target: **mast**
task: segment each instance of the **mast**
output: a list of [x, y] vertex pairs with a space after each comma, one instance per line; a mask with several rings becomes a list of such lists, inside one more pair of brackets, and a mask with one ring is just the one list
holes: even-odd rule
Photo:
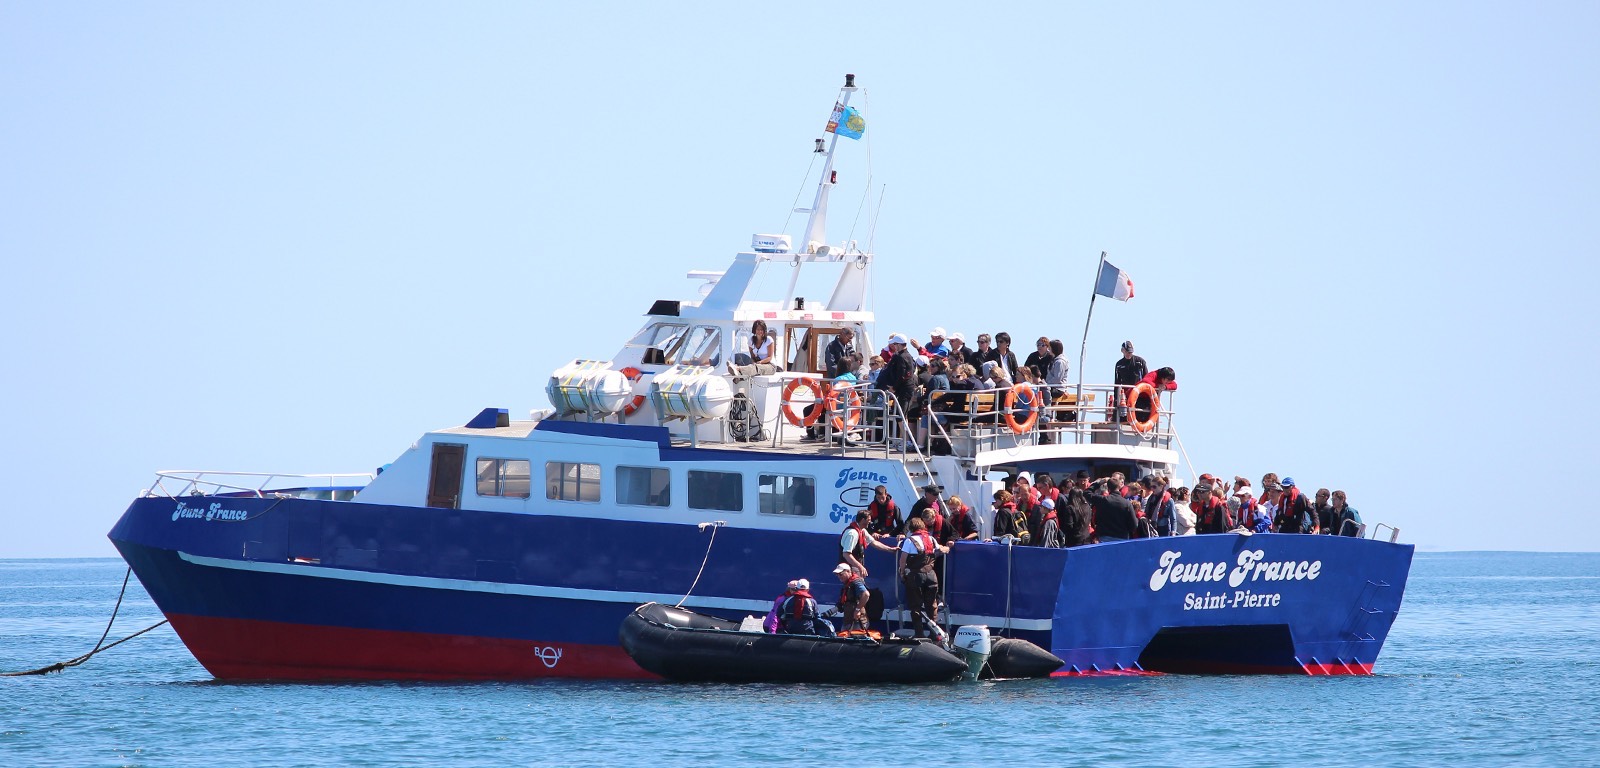
[[[794, 253], [799, 254], [816, 254], [826, 243], [826, 213], [829, 192], [834, 185], [833, 174], [834, 155], [840, 135], [833, 131], [826, 149], [824, 166], [822, 170], [813, 204], [810, 208], [796, 211], [808, 213], [807, 225]], [[835, 104], [840, 112], [849, 105], [850, 98], [857, 89], [854, 80], [855, 74], [846, 74], [840, 97]], [[786, 292], [785, 307], [792, 303], [800, 269], [796, 262]]]

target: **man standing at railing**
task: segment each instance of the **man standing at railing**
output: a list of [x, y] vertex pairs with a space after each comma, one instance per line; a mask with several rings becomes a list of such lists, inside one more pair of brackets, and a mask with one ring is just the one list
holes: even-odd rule
[[[915, 404], [915, 393], [918, 382], [917, 366], [908, 349], [908, 339], [902, 333], [889, 336], [888, 347], [891, 355], [875, 382], [875, 388], [893, 395], [903, 413]], [[890, 418], [885, 425], [886, 429], [896, 421]]]
[[840, 377], [847, 369], [853, 374], [860, 363], [853, 364], [847, 357], [854, 353], [853, 340], [854, 334], [852, 329], [847, 327], [840, 330], [839, 334], [828, 345], [825, 352], [826, 376], [831, 379]]
[[1113, 399], [1114, 410], [1113, 415], [1114, 421], [1120, 423], [1126, 421], [1126, 408], [1124, 404], [1127, 394], [1127, 388], [1136, 385], [1147, 374], [1147, 365], [1145, 359], [1134, 354], [1134, 346], [1130, 339], [1121, 344], [1122, 358], [1116, 362], [1113, 382], [1118, 388]]

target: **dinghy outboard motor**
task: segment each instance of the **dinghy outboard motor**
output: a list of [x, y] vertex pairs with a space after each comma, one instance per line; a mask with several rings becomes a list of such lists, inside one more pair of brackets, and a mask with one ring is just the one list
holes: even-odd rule
[[987, 662], [991, 652], [991, 640], [987, 626], [979, 625], [969, 625], [958, 628], [954, 636], [953, 647], [957, 654], [967, 663], [967, 669], [962, 675], [963, 680], [977, 680]]

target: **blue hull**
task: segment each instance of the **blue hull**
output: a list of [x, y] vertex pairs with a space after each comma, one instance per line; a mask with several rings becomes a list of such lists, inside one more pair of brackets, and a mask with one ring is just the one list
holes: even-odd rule
[[[685, 607], [732, 618], [764, 614], [787, 580], [809, 578], [821, 603], [833, 602], [836, 536], [727, 527], [712, 533], [687, 525], [307, 500], [198, 496], [137, 499], [109, 535], [201, 664], [219, 678], [428, 678], [623, 677], [644, 675], [616, 646], [620, 621], [642, 602], [676, 603], [694, 585]], [[1186, 672], [1369, 673], [1400, 605], [1413, 547], [1359, 539], [1269, 534], [1202, 536], [1131, 541], [1057, 550], [962, 542], [948, 559], [946, 583], [953, 624], [981, 623], [1048, 648], [1067, 662], [1066, 675], [1144, 669]], [[886, 596], [886, 620], [898, 616], [899, 595], [890, 554], [872, 551], [870, 587]]]

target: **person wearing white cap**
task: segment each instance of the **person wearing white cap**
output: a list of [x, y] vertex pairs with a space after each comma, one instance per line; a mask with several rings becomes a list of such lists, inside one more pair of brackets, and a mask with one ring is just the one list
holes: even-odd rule
[[977, 361], [973, 359], [974, 350], [965, 345], [965, 338], [962, 332], [956, 331], [949, 334], [948, 341], [950, 349], [949, 358], [953, 370], [958, 364], [967, 363], [977, 365]]
[[945, 329], [941, 327], [935, 327], [929, 333], [930, 339], [923, 348], [923, 353], [931, 357], [936, 356], [948, 357], [952, 351], [945, 339]]
[[889, 357], [874, 383], [876, 389], [892, 395], [904, 412], [908, 413], [916, 403], [916, 392], [919, 381], [917, 364], [910, 351], [908, 340], [904, 334], [896, 333], [890, 336], [888, 344]]
[[786, 634], [828, 636], [834, 635], [831, 625], [819, 615], [816, 602], [810, 592], [810, 582], [805, 579], [797, 579], [795, 591], [786, 598], [780, 607], [780, 632]]
[[843, 630], [865, 630], [869, 628], [867, 613], [867, 607], [870, 597], [870, 592], [861, 576], [848, 564], [842, 563], [834, 568], [834, 573], [841, 583], [842, 587], [834, 610], [843, 618]]

